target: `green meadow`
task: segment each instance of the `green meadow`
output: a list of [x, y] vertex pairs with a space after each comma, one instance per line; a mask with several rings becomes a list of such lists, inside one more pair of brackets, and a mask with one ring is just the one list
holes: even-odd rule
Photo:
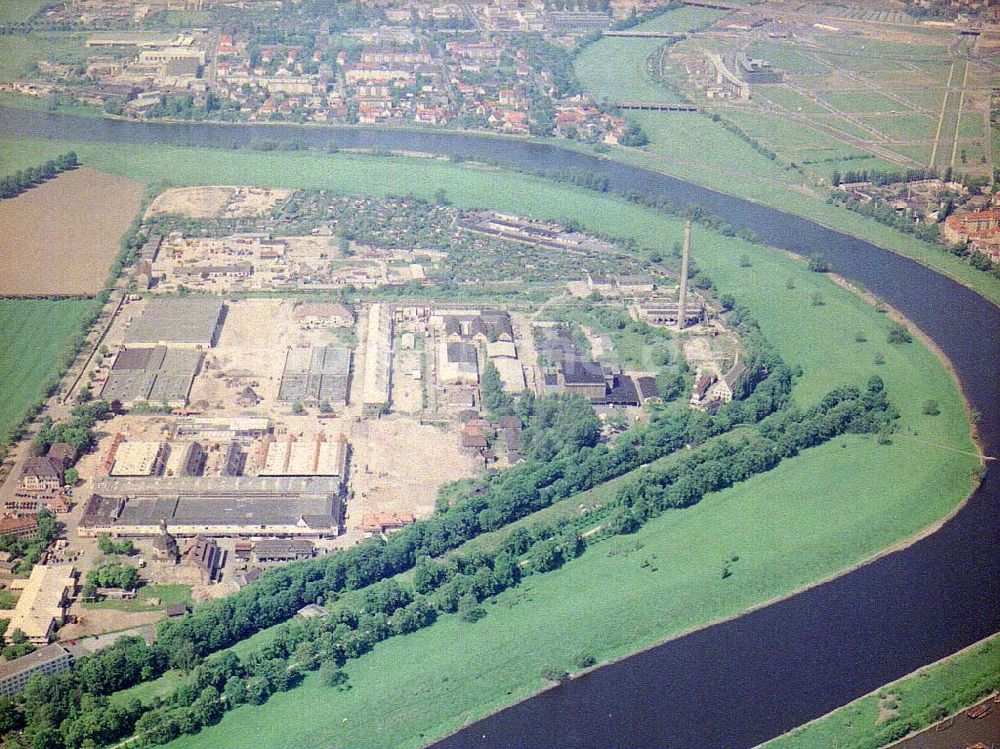
[[78, 331], [81, 321], [94, 302], [86, 299], [56, 300], [26, 299], [0, 299], [0, 436], [4, 442], [9, 429], [21, 420], [29, 408], [44, 395], [47, 385], [59, 372], [62, 355], [71, 336]]
[[29, 76], [40, 59], [58, 63], [72, 63], [81, 62], [86, 58], [85, 35], [71, 32], [35, 32], [28, 34], [0, 34], [0, 82], [7, 82]]
[[53, 4], [48, 0], [0, 0], [0, 23], [13, 23], [26, 21], [32, 17], [38, 11], [47, 6]]

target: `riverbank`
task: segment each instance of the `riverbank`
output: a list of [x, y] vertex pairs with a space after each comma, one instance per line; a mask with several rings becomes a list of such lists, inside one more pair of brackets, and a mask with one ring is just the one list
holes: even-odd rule
[[[831, 746], [834, 740], [841, 749], [876, 749], [887, 745], [896, 746], [949, 715], [973, 704], [1000, 689], [1000, 633], [987, 638], [879, 688], [848, 704], [761, 745], [754, 749], [819, 749]], [[890, 695], [895, 698], [887, 701], [898, 706], [886, 713], [879, 710]]]

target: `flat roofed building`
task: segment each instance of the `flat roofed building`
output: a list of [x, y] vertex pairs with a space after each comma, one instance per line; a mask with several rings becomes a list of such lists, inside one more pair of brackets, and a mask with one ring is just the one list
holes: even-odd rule
[[128, 348], [119, 353], [101, 391], [101, 397], [108, 402], [118, 401], [127, 408], [140, 403], [164, 403], [171, 407], [181, 407], [186, 405], [193, 381], [199, 370], [203, 355], [201, 351], [181, 349], [169, 349], [163, 345], [151, 348]]
[[146, 48], [169, 46], [186, 47], [191, 45], [195, 39], [189, 34], [182, 34], [150, 32], [107, 31], [94, 32], [86, 41], [86, 46], [95, 47], [132, 46]]
[[442, 339], [439, 343], [438, 350], [439, 357], [438, 364], [438, 380], [440, 384], [449, 385], [463, 384], [468, 385], [476, 385], [479, 381], [478, 356], [476, 348], [473, 344]]
[[316, 346], [312, 347], [292, 347], [287, 351], [279, 391], [278, 400], [286, 402], [300, 401], [304, 403], [347, 402], [350, 371], [351, 367], [351, 350], [343, 347], [327, 346]]
[[181, 47], [167, 47], [142, 50], [139, 55], [137, 64], [155, 66], [162, 65], [176, 61], [191, 61], [195, 63], [195, 72], [197, 72], [197, 66], [205, 64], [205, 51], [198, 49], [192, 49]]
[[315, 546], [312, 541], [304, 539], [263, 539], [255, 544], [253, 551], [253, 558], [257, 564], [278, 564], [312, 557], [315, 553]]
[[86, 501], [78, 529], [79, 536], [94, 537], [104, 533], [121, 536], [159, 536], [163, 520], [169, 524], [170, 533], [176, 536], [215, 536], [248, 537], [266, 535], [296, 537], [332, 537], [339, 534], [344, 515], [342, 477], [311, 476], [295, 477], [202, 476], [166, 478], [125, 478], [105, 477], [95, 480], [95, 493]]
[[212, 298], [156, 298], [149, 303], [137, 320], [133, 321], [125, 336], [126, 344], [133, 347], [150, 346], [166, 346], [188, 348], [208, 348], [214, 345], [221, 329], [225, 308], [221, 300]]
[[57, 624], [62, 624], [66, 609], [75, 592], [76, 582], [76, 569], [71, 565], [50, 565], [38, 564], [33, 569], [25, 584], [8, 627], [8, 636], [16, 630], [21, 630], [27, 637], [29, 641], [35, 644], [47, 644]]
[[[175, 442], [168, 445], [164, 462], [164, 473], [169, 476], [195, 476], [200, 474], [204, 466], [206, 453], [199, 442]], [[224, 459], [224, 471], [226, 461]], [[114, 470], [111, 475], [115, 475]]]
[[517, 358], [517, 353], [515, 344], [511, 341], [495, 341], [486, 343], [487, 354], [490, 359], [501, 358]]
[[211, 442], [244, 441], [255, 439], [264, 435], [270, 431], [270, 420], [265, 417], [181, 417], [175, 421], [175, 437], [194, 437]]
[[498, 358], [493, 361], [503, 384], [504, 390], [511, 393], [520, 393], [525, 389], [526, 383], [523, 368], [519, 359], [513, 358]]
[[260, 476], [327, 476], [344, 477], [346, 473], [347, 457], [347, 442], [343, 436], [330, 440], [322, 433], [312, 438], [297, 440], [290, 436], [286, 438], [265, 443], [266, 455], [263, 468], [260, 472]]
[[0, 697], [10, 698], [24, 689], [30, 679], [37, 674], [52, 675], [67, 670], [72, 667], [74, 659], [69, 650], [58, 644], [51, 644], [11, 661], [0, 661]]
[[389, 405], [390, 398], [392, 339], [392, 311], [386, 304], [376, 303], [370, 306], [366, 329], [366, 340], [363, 397], [363, 409], [366, 415], [376, 415]]
[[118, 446], [111, 472], [111, 476], [148, 476], [159, 475], [163, 470], [166, 451], [164, 443], [155, 441], [126, 441]]

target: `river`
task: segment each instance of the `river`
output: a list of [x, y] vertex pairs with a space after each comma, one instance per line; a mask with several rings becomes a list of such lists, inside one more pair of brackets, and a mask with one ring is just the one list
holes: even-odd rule
[[[640, 749], [737, 749], [753, 746], [1000, 630], [1000, 473], [993, 467], [966, 506], [943, 528], [922, 541], [822, 585], [752, 613], [669, 642], [578, 678], [491, 716], [436, 744], [437, 749], [473, 747], [504, 749]], [[823, 253], [834, 271], [889, 302], [928, 335], [952, 362], [971, 406], [978, 412], [981, 443], [988, 456], [1000, 453], [1000, 310], [969, 289], [913, 261], [804, 219], [636, 167], [547, 145], [478, 135], [411, 130], [186, 124], [136, 124], [0, 109], [0, 135], [94, 142], [231, 147], [258, 139], [297, 140], [319, 147], [362, 148], [379, 147], [501, 162], [533, 169], [581, 168], [607, 176], [614, 192], [638, 191], [666, 196], [675, 204], [699, 203], [737, 228], [750, 227], [769, 245], [804, 254]]]

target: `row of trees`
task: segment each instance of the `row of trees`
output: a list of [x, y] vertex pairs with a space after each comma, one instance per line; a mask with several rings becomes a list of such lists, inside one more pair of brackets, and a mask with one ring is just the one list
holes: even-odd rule
[[503, 389], [503, 384], [496, 366], [491, 362], [487, 362], [481, 380], [481, 387], [482, 401], [487, 411], [488, 416], [492, 419], [497, 419], [513, 412], [513, 397]]
[[[920, 169], [908, 169], [904, 171], [890, 172], [875, 170], [850, 170], [843, 173], [835, 170], [831, 176], [831, 184], [836, 187], [843, 183], [852, 184], [850, 183], [868, 182], [880, 186], [899, 183], [905, 183], [938, 178], [942, 175], [934, 168], [922, 168]], [[950, 181], [952, 175], [949, 167], [944, 177], [945, 181]]]
[[14, 174], [0, 178], [0, 199], [14, 197], [41, 183], [53, 178], [63, 172], [76, 168], [79, 164], [76, 152], [70, 151], [46, 162], [38, 167], [29, 167]]
[[138, 569], [135, 565], [122, 564], [118, 562], [109, 562], [89, 571], [86, 577], [82, 592], [83, 598], [92, 599], [96, 597], [98, 588], [120, 588], [126, 590], [135, 590], [141, 584]]

